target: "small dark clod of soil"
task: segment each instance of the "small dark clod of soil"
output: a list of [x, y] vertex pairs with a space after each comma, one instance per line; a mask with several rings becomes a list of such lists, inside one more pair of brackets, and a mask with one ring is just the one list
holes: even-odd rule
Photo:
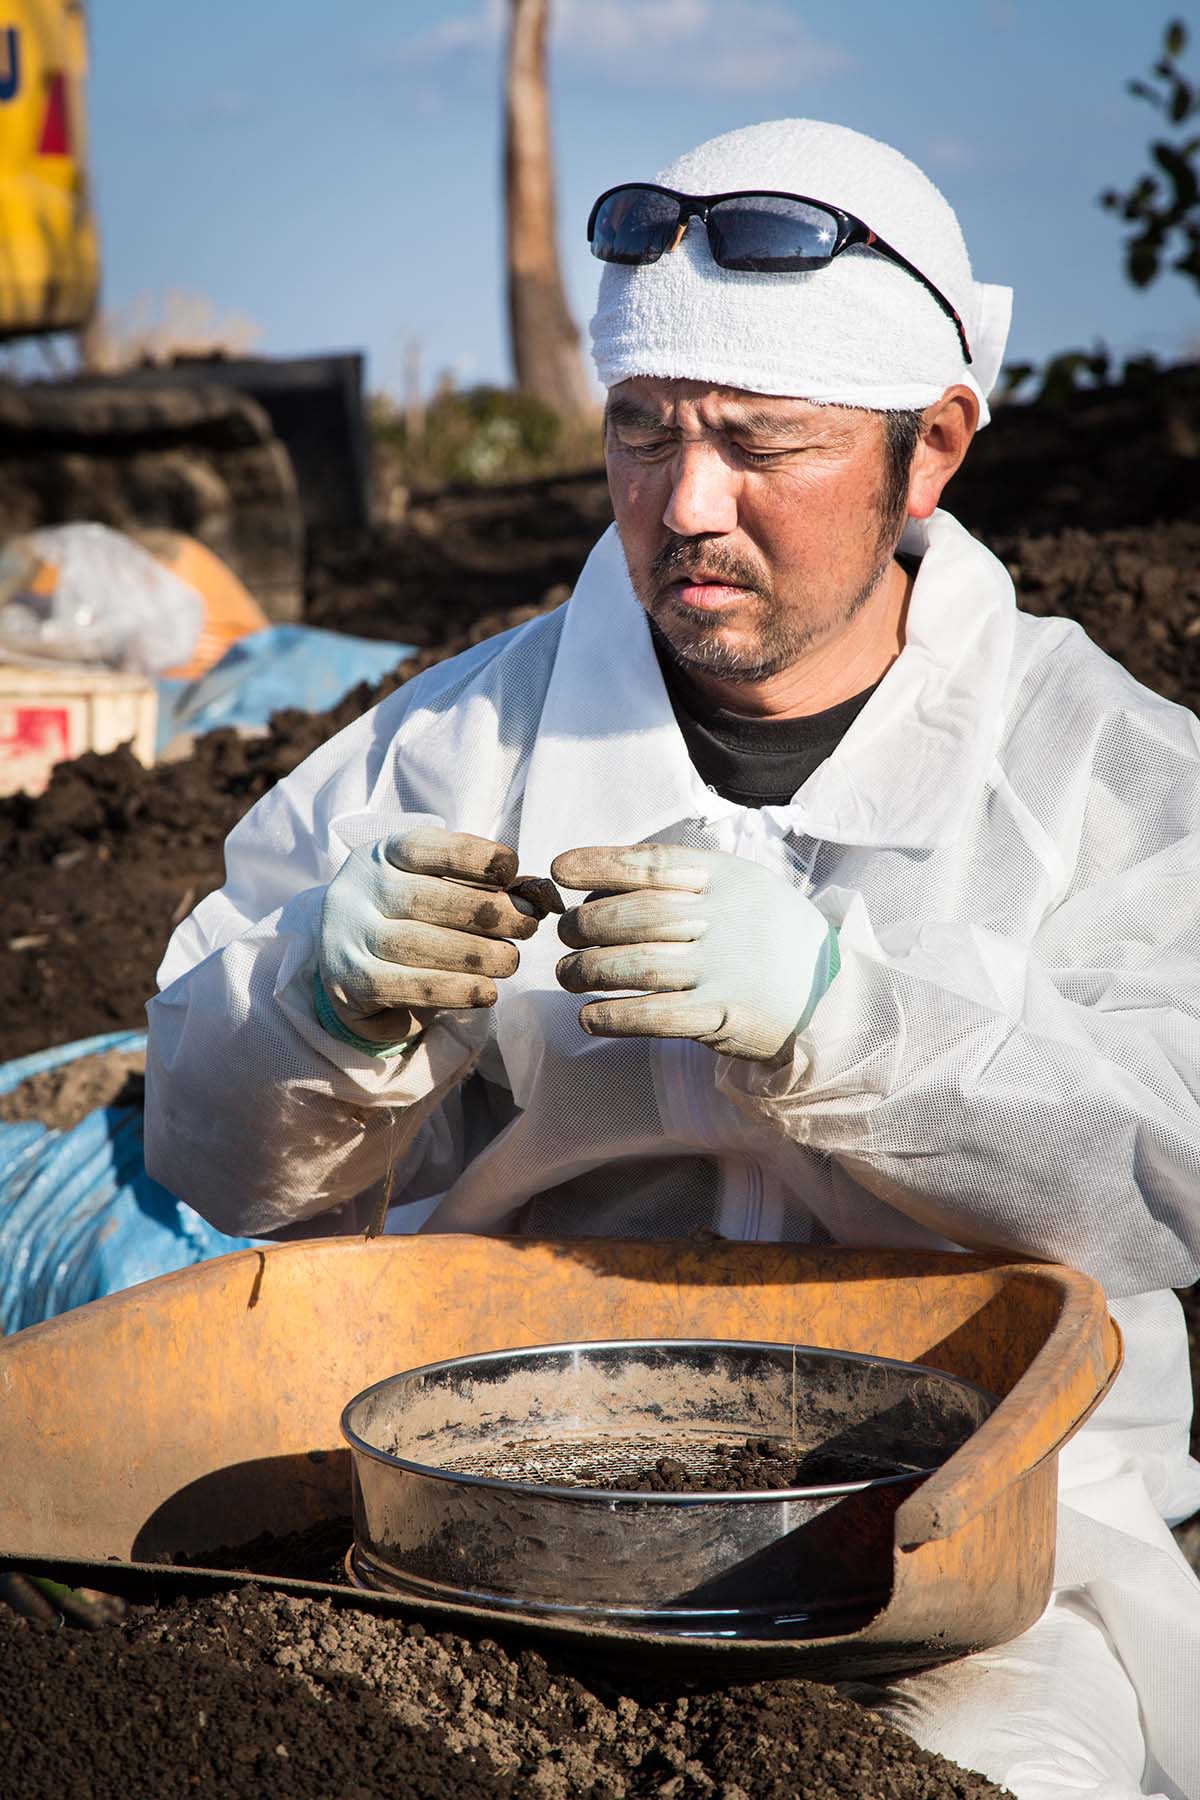
[[247, 1587], [200, 1601], [130, 1611], [123, 1621], [86, 1632], [34, 1624], [0, 1607], [0, 1750], [5, 1800], [88, 1800], [213, 1795], [228, 1800], [514, 1800], [995, 1800], [1004, 1789], [919, 1749], [902, 1733], [827, 1687], [803, 1681], [773, 1681], [699, 1694], [625, 1679], [619, 1667], [596, 1668], [485, 1638], [471, 1640], [411, 1623]]

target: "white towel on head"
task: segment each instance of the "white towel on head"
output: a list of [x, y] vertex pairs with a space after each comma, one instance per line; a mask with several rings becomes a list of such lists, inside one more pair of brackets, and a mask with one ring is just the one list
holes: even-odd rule
[[782, 190], [829, 202], [857, 216], [926, 276], [959, 312], [973, 355], [968, 366], [953, 322], [923, 285], [890, 260], [864, 247], [847, 250], [821, 269], [795, 274], [760, 274], [723, 270], [713, 262], [702, 225], [692, 221], [677, 251], [645, 266], [605, 265], [591, 331], [596, 368], [606, 388], [638, 374], [685, 378], [753, 391], [880, 410], [924, 408], [957, 382], [973, 387], [981, 402], [981, 425], [988, 421], [987, 397], [1000, 371], [1011, 313], [1011, 289], [975, 283], [956, 215], [941, 193], [915, 165], [883, 143], [844, 127], [810, 120], [784, 120], [752, 126], [717, 137], [679, 158], [655, 178], [664, 185], [695, 196], [749, 189]]

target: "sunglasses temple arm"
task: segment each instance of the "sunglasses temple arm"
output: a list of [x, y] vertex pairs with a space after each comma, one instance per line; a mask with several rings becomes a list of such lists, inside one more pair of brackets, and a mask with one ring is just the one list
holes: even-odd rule
[[958, 334], [966, 362], [970, 364], [973, 360], [961, 317], [953, 306], [927, 276], [883, 239], [868, 230], [867, 239], [869, 246], [885, 254], [908, 272], [923, 285], [954, 324]]

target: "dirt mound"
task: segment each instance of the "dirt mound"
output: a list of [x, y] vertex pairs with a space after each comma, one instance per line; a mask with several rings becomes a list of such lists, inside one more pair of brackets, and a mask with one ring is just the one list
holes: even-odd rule
[[0, 1124], [38, 1121], [55, 1130], [70, 1130], [94, 1109], [117, 1105], [141, 1106], [144, 1099], [145, 1052], [111, 1050], [35, 1074], [10, 1092], [0, 1094]]
[[922, 1750], [871, 1713], [814, 1683], [775, 1681], [709, 1694], [678, 1694], [484, 1639], [475, 1642], [359, 1612], [245, 1589], [208, 1600], [136, 1612], [95, 1632], [55, 1631], [0, 1611], [0, 1686], [4, 1693], [5, 1794], [12, 1800], [72, 1800], [134, 1792], [162, 1797], [203, 1793], [256, 1800], [265, 1793], [302, 1800], [354, 1795], [354, 1800], [500, 1800], [567, 1800], [580, 1794], [603, 1800], [855, 1800], [983, 1800], [1006, 1791]]
[[1200, 521], [1200, 365], [1190, 364], [1143, 376], [1121, 385], [1076, 393], [1055, 404], [999, 406], [948, 489], [947, 504], [955, 515], [988, 536], [1025, 531], [1041, 535], [1068, 527], [1095, 532], [1172, 520]]
[[1009, 566], [1022, 608], [1034, 614], [1066, 616], [1079, 622], [1093, 639], [1148, 687], [1193, 710], [1200, 708], [1200, 522], [1176, 522], [1092, 533], [1072, 528], [1039, 537], [1029, 533], [990, 537], [989, 546]]
[[539, 607], [565, 597], [591, 548], [612, 518], [604, 472], [597, 471], [488, 489], [451, 488], [414, 497], [402, 525], [377, 526], [364, 533], [314, 533], [311, 541], [305, 622], [358, 635], [432, 646], [477, 623], [484, 614], [525, 606]]

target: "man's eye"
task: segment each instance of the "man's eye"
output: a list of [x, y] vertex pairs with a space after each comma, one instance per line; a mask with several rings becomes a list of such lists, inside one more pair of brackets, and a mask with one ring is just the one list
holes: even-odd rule
[[636, 455], [651, 457], [658, 455], [672, 448], [672, 440], [668, 439], [642, 440], [636, 441], [622, 440], [622, 448]]
[[783, 450], [753, 450], [744, 446], [737, 446], [738, 452], [742, 459], [755, 464], [770, 464], [783, 459], [788, 453]]

